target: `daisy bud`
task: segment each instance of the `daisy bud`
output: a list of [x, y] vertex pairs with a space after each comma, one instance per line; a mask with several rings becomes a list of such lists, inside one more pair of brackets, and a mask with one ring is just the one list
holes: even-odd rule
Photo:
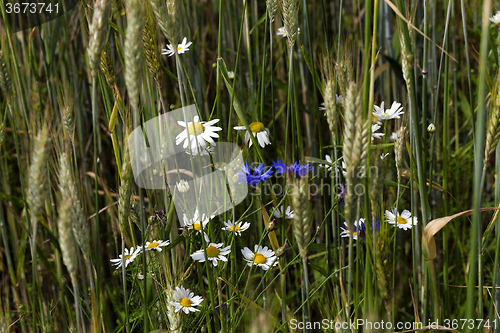
[[189, 235], [189, 232], [187, 226], [185, 226], [184, 225], [182, 234], [186, 239]]
[[266, 227], [266, 231], [270, 232], [276, 229], [277, 227], [276, 222], [275, 224], [275, 219], [272, 220], [268, 223]]
[[288, 246], [287, 239], [285, 239], [285, 241], [284, 245], [277, 249], [276, 254], [277, 257], [281, 257], [284, 253], [286, 249]]
[[430, 133], [434, 133], [436, 130], [436, 126], [432, 123], [427, 127], [427, 131]]

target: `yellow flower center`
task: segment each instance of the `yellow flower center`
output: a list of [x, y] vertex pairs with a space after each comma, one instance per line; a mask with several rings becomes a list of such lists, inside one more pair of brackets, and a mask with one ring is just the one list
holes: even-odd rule
[[373, 115], [372, 119], [372, 123], [373, 121], [374, 123], [378, 121], [378, 117], [374, 115]]
[[213, 258], [218, 256], [220, 252], [217, 248], [213, 246], [209, 246], [206, 250], [207, 251], [207, 255], [209, 258]]
[[204, 127], [201, 123], [195, 122], [193, 122], [190, 126], [189, 124], [188, 130], [190, 135], [195, 135], [195, 131], [197, 136], [203, 133], [204, 131]]
[[178, 46], [177, 48], [177, 52], [178, 51], [182, 49], [182, 46]]
[[182, 298], [181, 298], [179, 303], [184, 307], [190, 307], [192, 303], [192, 302], [189, 298], [185, 297], [184, 297]]
[[260, 253], [256, 253], [253, 257], [252, 260], [257, 264], [264, 264], [266, 261], [266, 259], [264, 255]]
[[195, 223], [193, 226], [193, 227], [196, 231], [200, 231], [201, 229], [201, 223]]
[[241, 228], [238, 226], [230, 226], [230, 230], [235, 231], [241, 231]]
[[352, 236], [357, 236], [358, 232], [356, 231], [352, 233], [354, 235]]
[[148, 248], [155, 248], [160, 244], [157, 242], [152, 242], [154, 243], [149, 243], [147, 247]]
[[396, 221], [399, 224], [407, 224], [407, 220], [404, 218], [400, 216], [397, 216]]
[[127, 260], [133, 256], [131, 255], [125, 255], [124, 259]]
[[249, 125], [249, 126], [252, 132], [255, 133], [263, 132], [265, 129], [264, 125], [260, 122], [254, 122]]

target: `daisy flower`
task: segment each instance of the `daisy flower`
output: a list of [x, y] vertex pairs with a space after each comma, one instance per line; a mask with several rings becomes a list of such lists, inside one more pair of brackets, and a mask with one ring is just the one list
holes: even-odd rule
[[251, 166], [247, 163], [238, 170], [237, 172], [240, 178], [238, 184], [238, 185], [244, 182], [252, 186], [256, 186], [259, 182], [263, 182], [267, 180], [272, 174], [272, 169], [270, 168], [264, 172], [264, 167], [262, 162], [258, 167], [254, 168], [254, 172], [252, 172]]
[[373, 123], [371, 128], [372, 132], [371, 140], [373, 141], [375, 139], [379, 139], [385, 135], [384, 133], [379, 133], [375, 132], [378, 131], [381, 127], [381, 125], [377, 123]]
[[210, 146], [195, 147], [189, 148], [185, 150], [185, 153], [192, 156], [208, 156], [214, 153], [214, 146], [208, 145]]
[[228, 246], [222, 249], [223, 243], [210, 243], [206, 249], [207, 255], [206, 259], [203, 249], [197, 251], [191, 254], [192, 259], [201, 262], [205, 262], [205, 260], [212, 261], [213, 265], [217, 266], [219, 260], [227, 262], [226, 256], [231, 252], [230, 247], [232, 246]]
[[[271, 143], [269, 139], [269, 129], [265, 128], [262, 122], [252, 122], [249, 126], [250, 129], [254, 137], [256, 137], [260, 146], [263, 148], [267, 145], [270, 145]], [[245, 140], [247, 144], [251, 147], [253, 142], [252, 141], [249, 132], [247, 131], [246, 130], [245, 126], [237, 126], [233, 128], [236, 130], [244, 130], [246, 131], [245, 136]]]
[[224, 230], [234, 232], [236, 236], [241, 236], [241, 233], [246, 230], [250, 227], [250, 223], [246, 222], [240, 222], [234, 223], [231, 221], [226, 221], [228, 222], [224, 222], [225, 227], [221, 229]]
[[155, 250], [160, 252], [162, 251], [161, 247], [167, 246], [171, 243], [167, 240], [168, 241], [156, 240], [152, 241], [154, 242], [146, 242], [146, 244], [144, 248], [147, 251], [151, 250]]
[[180, 181], [176, 183], [177, 190], [181, 193], [184, 193], [188, 191], [190, 187], [188, 182], [182, 179]]
[[[335, 166], [327, 165], [329, 164], [321, 165], [320, 166], [320, 167], [324, 167], [327, 171], [332, 171], [332, 168], [335, 167], [335, 171], [337, 175], [339, 171], [338, 162], [333, 162], [333, 161], [330, 155], [326, 154], [325, 157], [326, 161], [334, 165]], [[348, 176], [347, 175], [346, 167], [347, 169], [346, 162], [343, 160], [342, 159], [341, 166], [342, 172], [344, 177]]]
[[191, 149], [197, 151], [198, 151], [198, 147], [202, 148], [207, 146], [207, 142], [210, 144], [215, 145], [213, 138], [218, 138], [219, 136], [215, 131], [221, 131], [223, 128], [212, 126], [220, 120], [218, 119], [214, 119], [208, 122], [200, 121], [198, 116], [194, 116], [193, 122], [176, 121], [179, 125], [185, 128], [181, 133], [177, 135], [176, 140], [176, 145], [183, 143], [183, 147], [185, 150], [188, 146], [189, 142], [191, 142]]
[[[342, 107], [344, 103], [344, 99], [343, 96], [335, 94], [335, 98], [337, 106], [338, 107]], [[331, 110], [327, 110], [325, 102], [322, 102], [320, 105], [319, 110], [322, 111], [333, 111]], [[326, 117], [326, 112], [325, 115]]]
[[[288, 37], [288, 33], [285, 27], [281, 27], [277, 29], [276, 35], [284, 37]], [[297, 34], [300, 34], [300, 28], [297, 29]]]
[[[347, 222], [344, 222], [345, 228], [341, 227], [340, 227], [343, 231], [340, 233], [341, 237], [350, 237], [352, 233], [352, 235], [353, 239], [357, 241], [358, 237], [363, 237], [366, 232], [365, 218], [360, 218], [359, 221], [355, 221], [354, 224], [354, 230], [351, 234], [351, 231], [349, 230]], [[381, 226], [380, 222], [376, 221], [374, 226], [373, 221], [372, 224], [372, 228], [375, 228], [375, 232], [376, 231], [380, 230]]]
[[285, 211], [284, 210], [284, 206], [280, 206], [274, 211], [274, 215], [276, 218], [280, 218], [291, 219], [294, 217], [294, 211], [291, 211], [291, 207], [289, 205]]
[[392, 212], [388, 210], [385, 211], [385, 216], [388, 221], [388, 223], [393, 224], [398, 227], [405, 230], [411, 229], [413, 225], [417, 225], [418, 222], [417, 217], [413, 217], [411, 216], [411, 212], [407, 210], [403, 210], [403, 211], [400, 215], [395, 207], [394, 209], [393, 207]]
[[[344, 177], [348, 176], [347, 175], [347, 170], [346, 172], [347, 166], [345, 160], [342, 160], [341, 162], [341, 166], [340, 168], [342, 171]], [[340, 172], [339, 171], [339, 169], [336, 165], [336, 173]], [[336, 164], [337, 166], [337, 163]]]
[[248, 266], [253, 266], [255, 265], [261, 267], [265, 270], [267, 270], [271, 267], [275, 267], [278, 263], [277, 258], [274, 251], [267, 248], [267, 246], [263, 247], [259, 245], [255, 245], [253, 253], [247, 246], [241, 250], [244, 257], [244, 260], [248, 262]]
[[377, 118], [377, 123], [381, 120], [386, 120], [400, 118], [400, 115], [404, 113], [402, 110], [401, 103], [393, 102], [391, 108], [386, 110], [384, 107], [384, 102], [382, 102], [380, 106], [381, 107], [374, 105], [374, 107], [373, 116]]
[[175, 50], [173, 45], [169, 44], [167, 45], [167, 49], [163, 49], [161, 54], [165, 54], [169, 56], [169, 57], [173, 55], [177, 52], [179, 54], [181, 54], [187, 51], [189, 51], [189, 48], [192, 44], [192, 42], [187, 42], [187, 38], [185, 36], [182, 42], [182, 43], [177, 45], [177, 49]]
[[190, 292], [190, 290], [185, 288], [181, 286], [182, 287], [176, 287], [176, 289], [173, 293], [172, 298], [173, 296], [174, 301], [168, 302], [175, 307], [175, 312], [179, 312], [181, 309], [185, 313], [200, 311], [201, 310], [194, 308], [200, 305], [203, 300], [202, 296], [195, 296], [193, 292]]
[[358, 238], [361, 234], [366, 232], [366, 229], [365, 222], [364, 218], [360, 218], [358, 222], [357, 219], [354, 223], [354, 231], [352, 232], [349, 230], [347, 222], [344, 222], [345, 228], [341, 227], [342, 231], [340, 235], [342, 237], [350, 237], [352, 236], [354, 240], [357, 240]]
[[500, 24], [500, 11], [497, 12], [497, 13], [490, 18], [490, 22], [491, 21], [493, 25]]
[[[333, 167], [332, 165], [326, 164], [320, 164], [320, 168], [321, 167], [325, 168], [326, 171], [331, 172]], [[325, 157], [326, 161], [331, 164], [334, 164], [330, 155], [326, 154]]]
[[[123, 255], [119, 255], [119, 259], [113, 259], [109, 260], [116, 266], [116, 270], [122, 267], [123, 262], [123, 258], [125, 261], [125, 267], [127, 267], [129, 263], [133, 262], [138, 255], [140, 254], [142, 248], [138, 247], [135, 251], [133, 246], [130, 250], [126, 248], [125, 247], [124, 253]], [[124, 258], [123, 257], [124, 254]]]
[[205, 214], [202, 215], [200, 220], [199, 212], [197, 208], [192, 219], [189, 219], [186, 214], [184, 214], [183, 219], [184, 224], [188, 229], [189, 230], [193, 230], [197, 233], [201, 233], [206, 227], [210, 220]]

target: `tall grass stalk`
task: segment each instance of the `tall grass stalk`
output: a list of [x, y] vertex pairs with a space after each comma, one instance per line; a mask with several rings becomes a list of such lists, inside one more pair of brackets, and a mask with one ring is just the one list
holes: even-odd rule
[[[465, 319], [475, 318], [474, 311], [478, 298], [475, 287], [477, 279], [477, 264], [479, 251], [481, 232], [481, 218], [479, 210], [481, 206], [481, 195], [483, 191], [483, 181], [484, 177], [483, 168], [486, 125], [486, 88], [487, 65], [486, 63], [487, 59], [489, 35], [489, 18], [491, 15], [491, 0], [483, 0], [483, 12], [480, 54], [478, 93], [478, 98], [477, 119], [475, 131], [473, 192], [473, 215], [471, 235], [471, 247], [469, 257], [469, 268]], [[472, 329], [467, 328], [466, 332], [472, 332]], [[479, 298], [483, 294], [479, 291]]]

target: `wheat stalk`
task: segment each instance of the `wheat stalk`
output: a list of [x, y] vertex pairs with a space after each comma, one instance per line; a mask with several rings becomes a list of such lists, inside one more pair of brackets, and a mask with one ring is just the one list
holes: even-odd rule
[[388, 318], [392, 318], [392, 304], [393, 292], [391, 284], [392, 279], [391, 277], [392, 265], [390, 259], [392, 252], [387, 248], [383, 242], [383, 237], [378, 237], [375, 249], [375, 255], [377, 259], [374, 266], [378, 289], [381, 297], [384, 302], [385, 307], [388, 314]]
[[1, 150], [3, 143], [5, 139], [5, 123], [1, 123], [0, 126], [0, 150]]
[[490, 156], [495, 150], [497, 145], [500, 138], [500, 84], [499, 82], [495, 100], [491, 107], [490, 116], [487, 128], [486, 136], [485, 155], [485, 160], [484, 164], [486, 164]]
[[131, 204], [130, 200], [132, 189], [132, 168], [130, 160], [129, 151], [128, 147], [126, 145], [122, 165], [121, 180], [121, 184], [119, 189], [118, 200], [118, 214], [120, 229], [123, 234], [124, 231], [124, 226], [128, 219], [130, 212]]
[[143, 31], [141, 9], [141, 0], [127, 0], [126, 2], [128, 23], [126, 30], [126, 37], [124, 50], [125, 64], [125, 80], [135, 120], [137, 120], [138, 114], [139, 96], [141, 81], [141, 68], [140, 68], [142, 52], [141, 48], [142, 32]]
[[174, 290], [172, 286], [168, 276], [170, 274], [167, 274], [167, 291], [166, 289], [167, 297], [167, 318], [170, 325], [170, 327], [169, 325], [170, 330], [174, 330], [180, 332], [182, 332], [180, 313], [175, 311], [175, 307], [169, 303], [171, 302], [175, 302], [173, 295]]
[[296, 40], [298, 32], [298, 21], [299, 1], [295, 0], [281, 0], [282, 11], [283, 21], [287, 36], [288, 40], [288, 45], [289, 49], [292, 49]]
[[178, 26], [179, 23], [178, 20], [180, 16], [179, 12], [180, 10], [180, 4], [175, 0], [168, 0], [165, 5], [164, 0], [150, 0], [150, 4], [155, 15], [157, 23], [163, 33], [173, 46], [176, 47], [177, 44], [179, 31]]
[[66, 131], [67, 132], [72, 144], [74, 144], [74, 135], [75, 131], [74, 116], [72, 110], [67, 106], [61, 109], [64, 127]]
[[395, 162], [397, 171], [398, 183], [401, 183], [401, 173], [402, 167], [403, 151], [405, 139], [406, 127], [402, 125], [396, 133], [396, 138], [394, 142]]
[[85, 218], [85, 214], [77, 191], [75, 182], [73, 180], [70, 163], [70, 159], [66, 153], [62, 153], [59, 159], [59, 178], [60, 190], [63, 198], [68, 198], [72, 201], [71, 213], [72, 227], [74, 236], [85, 258], [86, 262], [89, 262], [90, 258], [90, 238], [88, 226]]
[[145, 57], [148, 68], [153, 75], [154, 79], [159, 91], [161, 91], [161, 69], [159, 57], [160, 53], [158, 45], [158, 38], [155, 21], [153, 16], [148, 13], [145, 17], [145, 23], [142, 40]]
[[278, 9], [278, 4], [279, 4], [278, 0], [266, 0], [267, 11], [270, 21], [270, 22], [274, 22], [274, 18], [276, 13]]
[[103, 47], [103, 43], [105, 39], [103, 37], [104, 34], [103, 29], [104, 25], [107, 20], [110, 13], [111, 7], [111, 0], [96, 0], [94, 7], [94, 13], [93, 17], [92, 22], [89, 28], [89, 44], [88, 51], [89, 63], [92, 77], [96, 76], [98, 66], [100, 58], [100, 53]]
[[[356, 96], [357, 86], [355, 83], [350, 83], [346, 93], [345, 106], [344, 143], [343, 141], [343, 157], [346, 164], [346, 172], [347, 170], [346, 182], [347, 192], [345, 196], [345, 214], [349, 225], [353, 224], [355, 219], [353, 207], [354, 207], [354, 187], [359, 182], [355, 174], [355, 170], [366, 156], [366, 150], [363, 149], [367, 143], [367, 134], [366, 122], [363, 122], [362, 115], [361, 100], [359, 95]], [[364, 135], [366, 140], [364, 142]]]
[[31, 219], [33, 227], [37, 225], [38, 218], [42, 213], [44, 207], [45, 199], [47, 195], [47, 190], [48, 180], [47, 175], [48, 169], [47, 169], [51, 145], [50, 144], [49, 129], [45, 125], [35, 138], [32, 154], [31, 163], [28, 172], [28, 183], [27, 200], [30, 207]]
[[106, 43], [101, 53], [101, 61], [100, 66], [103, 73], [109, 86], [113, 92], [113, 93], [116, 99], [116, 95], [117, 89], [115, 83], [115, 74], [112, 60], [111, 55], [111, 50], [109, 42], [107, 43]]
[[4, 58], [3, 51], [0, 50], [0, 87], [2, 90], [4, 94], [7, 99], [12, 95], [12, 84], [10, 75]]
[[335, 144], [335, 132], [338, 121], [338, 114], [337, 107], [336, 98], [334, 90], [334, 81], [330, 79], [326, 82], [324, 89], [324, 95], [325, 109], [325, 114], [331, 132], [334, 139]]
[[296, 181], [293, 187], [292, 198], [292, 203], [294, 208], [293, 227], [293, 233], [299, 249], [299, 253], [301, 257], [302, 261], [303, 278], [302, 285], [303, 296], [306, 300], [303, 311], [304, 319], [306, 323], [309, 319], [309, 305], [307, 299], [309, 292], [307, 260], [307, 249], [308, 243], [311, 237], [311, 232], [309, 210], [309, 186], [307, 178], [301, 178], [300, 180]]
[[306, 178], [302, 178], [301, 180], [295, 183], [293, 187], [292, 198], [294, 211], [293, 226], [293, 233], [299, 248], [299, 253], [303, 259], [307, 259], [307, 244], [310, 239], [311, 235], [309, 212], [308, 187]]

